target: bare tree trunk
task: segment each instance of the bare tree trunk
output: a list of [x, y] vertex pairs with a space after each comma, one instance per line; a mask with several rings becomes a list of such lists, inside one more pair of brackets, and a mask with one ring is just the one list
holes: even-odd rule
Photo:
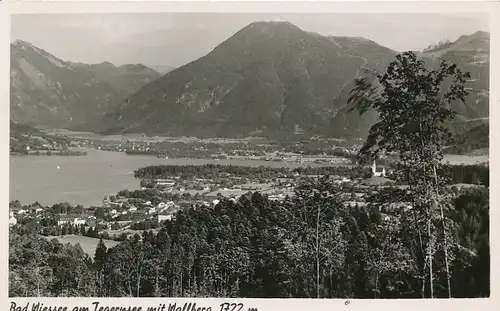
[[132, 297], [132, 287], [130, 279], [130, 275], [129, 274], [127, 282], [128, 286], [129, 296]]
[[[424, 252], [424, 248], [423, 244], [421, 231], [418, 225], [418, 221], [417, 216], [418, 215], [414, 214], [415, 224], [417, 231], [419, 240], [420, 250], [423, 254]], [[413, 193], [413, 185], [410, 177], [410, 173], [407, 168], [406, 170], [407, 174], [406, 173], [407, 182], [409, 186], [411, 192]], [[425, 298], [425, 272], [422, 277], [422, 281], [421, 294], [422, 298]], [[423, 272], [425, 269], [425, 260], [423, 264], [424, 266], [422, 270]], [[405, 160], [404, 165], [408, 167], [408, 164]], [[412, 198], [412, 203], [415, 204], [414, 198]]]
[[127, 270], [127, 279], [128, 293], [129, 297], [133, 297], [132, 283], [131, 280], [133, 274], [133, 270]]
[[[442, 225], [443, 233], [444, 246], [445, 264], [447, 280], [448, 294], [448, 298], [452, 298], [451, 290], [450, 277], [449, 265], [448, 258], [448, 251], [447, 238], [446, 234], [447, 232], [443, 210], [442, 205], [439, 205], [441, 221]], [[439, 196], [438, 179], [437, 175], [436, 166], [435, 165], [433, 166], [433, 170], [436, 186], [436, 194], [438, 198]], [[435, 202], [436, 206], [437, 204], [436, 199]]]
[[320, 206], [318, 205], [317, 219], [316, 222], [316, 274], [317, 280], [316, 293], [317, 297], [315, 298], [320, 298], [320, 276], [319, 247], [319, 232], [320, 212]]
[[[434, 298], [433, 281], [434, 281], [433, 276], [433, 248], [431, 227], [432, 223], [432, 211], [430, 207], [428, 207], [428, 212], [427, 229], [429, 238], [428, 247], [429, 269], [430, 294], [430, 298]], [[422, 147], [421, 152], [422, 159], [420, 160], [424, 162], [423, 169], [423, 180], [425, 187], [425, 197], [428, 198], [429, 196], [429, 187], [426, 176], [427, 172], [426, 160], [425, 153], [425, 147], [426, 145], [424, 139], [424, 132], [421, 119], [419, 125], [420, 130], [421, 146]]]
[[136, 289], [136, 297], [139, 297], [140, 295], [140, 286], [142, 271], [142, 263], [141, 266], [140, 266], [137, 274]]
[[429, 238], [428, 251], [429, 262], [430, 284], [430, 298], [434, 298], [433, 285], [433, 268], [432, 257], [433, 259], [432, 250], [432, 245], [431, 226], [431, 220], [429, 219], [427, 226]]
[[422, 298], [425, 298], [425, 284], [426, 284], [425, 280], [426, 282], [425, 277], [425, 273], [422, 277], [422, 285], [421, 290], [422, 294]]

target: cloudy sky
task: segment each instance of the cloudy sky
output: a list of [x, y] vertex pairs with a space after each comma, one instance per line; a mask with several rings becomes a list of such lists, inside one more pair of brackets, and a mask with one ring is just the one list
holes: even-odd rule
[[12, 16], [11, 30], [12, 40], [23, 39], [65, 60], [93, 63], [108, 61], [118, 65], [126, 63], [141, 63], [151, 66], [179, 66], [196, 59], [211, 51], [217, 45], [248, 24], [255, 21], [282, 20], [291, 22], [306, 31], [316, 32], [323, 35], [331, 35], [364, 37], [397, 51], [412, 50], [421, 50], [432, 44], [444, 39], [455, 40], [460, 36], [470, 34], [480, 30], [489, 31], [487, 16], [479, 15], [404, 14], [281, 14], [187, 13], [159, 13], [155, 14], [102, 14], [16, 15]]

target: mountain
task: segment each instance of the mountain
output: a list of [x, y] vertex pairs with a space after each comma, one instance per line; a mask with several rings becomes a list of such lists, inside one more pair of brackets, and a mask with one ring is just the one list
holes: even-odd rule
[[11, 121], [10, 122], [10, 136], [18, 136], [22, 134], [28, 134], [37, 133], [41, 132], [39, 130], [28, 125], [15, 123]]
[[153, 65], [155, 66], [150, 66], [152, 69], [158, 72], [163, 75], [175, 69], [177, 67], [166, 65]]
[[[489, 111], [489, 34], [485, 32], [478, 32], [468, 36], [462, 36], [454, 42], [443, 41], [417, 54], [420, 59], [424, 60], [428, 68], [437, 68], [442, 60], [457, 64], [463, 72], [470, 72], [471, 78], [466, 85], [469, 95], [465, 103], [458, 101], [454, 102], [452, 107], [458, 113], [456, 120], [448, 125], [449, 129], [456, 134], [463, 134], [467, 137], [476, 137], [465, 134], [479, 124], [483, 125], [488, 123]], [[354, 117], [348, 111], [349, 107], [344, 106], [333, 119], [333, 125], [336, 129], [336, 133], [342, 136], [352, 136], [364, 137], [370, 128], [377, 120], [377, 115], [372, 111], [368, 111], [363, 117]], [[355, 83], [350, 83], [336, 99], [339, 105], [346, 102]], [[364, 68], [362, 75], [374, 84], [376, 77], [376, 73], [382, 73], [378, 70], [371, 70]], [[461, 141], [464, 135], [459, 135]], [[386, 67], [381, 69], [385, 71]]]
[[470, 129], [467, 129], [455, 135], [455, 139], [454, 137], [455, 144], [447, 150], [449, 153], [464, 154], [469, 153], [473, 151], [483, 150], [488, 150], [489, 146], [489, 123], [481, 123], [474, 126], [472, 124]]
[[222, 43], [204, 57], [172, 71], [161, 78], [145, 86], [131, 96], [113, 113], [107, 115], [104, 123], [112, 125], [108, 133], [131, 132], [161, 133], [170, 135], [229, 136], [233, 137], [280, 132], [293, 134], [301, 132], [327, 134], [332, 130], [331, 119], [344, 104], [334, 101], [349, 83], [359, 76], [363, 67], [381, 70], [394, 58], [396, 52], [363, 38], [327, 37], [314, 33], [306, 32], [287, 22], [255, 22], [244, 28]]
[[436, 66], [443, 60], [457, 64], [463, 72], [470, 72], [471, 77], [466, 86], [470, 94], [466, 103], [456, 102], [453, 107], [457, 112], [460, 118], [465, 120], [489, 117], [489, 77], [490, 55], [490, 33], [480, 31], [470, 35], [463, 35], [453, 42], [443, 42], [443, 44], [437, 45], [423, 51], [420, 55], [426, 62], [432, 63]]
[[[397, 53], [365, 38], [323, 36], [305, 31], [287, 22], [258, 22], [248, 25], [203, 57], [168, 73], [161, 78], [146, 85], [128, 98], [113, 112], [106, 114], [104, 121], [106, 133], [141, 132], [151, 134], [233, 137], [253, 135], [286, 135], [309, 134], [341, 137], [350, 136], [364, 137], [377, 117], [373, 112], [361, 118], [355, 113], [348, 113], [347, 100], [355, 78], [365, 76], [373, 80], [377, 73], [384, 71]], [[461, 121], [488, 117], [489, 34], [480, 32], [469, 36], [463, 36], [454, 42], [445, 42], [418, 54], [432, 67], [438, 65], [442, 59], [456, 62], [464, 71], [470, 71], [472, 76], [468, 86], [472, 93], [466, 105], [455, 103]]]
[[160, 76], [158, 72], [139, 64], [131, 65], [116, 66], [108, 62], [91, 65], [64, 61], [45, 51], [25, 41], [17, 40], [11, 44], [11, 69], [10, 114], [12, 122], [27, 124], [34, 126], [57, 127], [68, 127], [77, 126], [98, 119], [100, 120], [105, 113], [114, 109], [116, 105], [142, 87]]

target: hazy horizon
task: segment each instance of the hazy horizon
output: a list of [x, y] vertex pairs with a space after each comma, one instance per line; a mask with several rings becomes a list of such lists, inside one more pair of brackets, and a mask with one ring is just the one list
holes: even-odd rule
[[258, 21], [288, 21], [305, 31], [318, 33], [322, 35], [361, 37], [372, 40], [383, 46], [399, 51], [413, 50], [420, 51], [430, 45], [446, 39], [453, 41], [462, 35], [469, 35], [478, 31], [489, 31], [487, 15], [453, 15], [413, 13], [397, 14], [354, 13], [278, 14], [217, 13], [158, 13], [112, 14], [63, 14], [13, 15], [11, 21], [11, 41], [20, 39], [28, 42], [66, 61], [89, 63], [111, 62], [116, 65], [140, 63], [152, 67], [162, 66], [179, 67], [208, 53], [219, 44], [250, 23]]

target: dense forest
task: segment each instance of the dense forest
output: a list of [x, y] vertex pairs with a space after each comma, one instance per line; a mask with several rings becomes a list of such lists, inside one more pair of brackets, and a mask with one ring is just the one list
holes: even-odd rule
[[[134, 173], [136, 178], [153, 179], [160, 179], [178, 177], [182, 179], [202, 178], [213, 179], [224, 177], [241, 177], [261, 179], [264, 178], [288, 178], [292, 177], [296, 174], [314, 176], [322, 175], [327, 176], [346, 176], [352, 179], [361, 178], [367, 178], [372, 176], [371, 167], [354, 166], [352, 167], [340, 166], [318, 167], [280, 168], [262, 167], [250, 167], [227, 165], [221, 165], [207, 164], [205, 165], [187, 165], [183, 166], [169, 165], [148, 166], [137, 170]], [[485, 186], [489, 186], [489, 165], [483, 164], [459, 165], [451, 165], [447, 164], [440, 167], [439, 174], [447, 177], [448, 184], [457, 184], [461, 183], [474, 184], [480, 184]], [[388, 177], [395, 177], [390, 174], [392, 168], [389, 168]]]
[[476, 164], [474, 165], [444, 165], [442, 166], [440, 174], [448, 177], [451, 184], [458, 184], [462, 183], [467, 184], [476, 184], [485, 186], [489, 188], [489, 180], [490, 176], [489, 165]]
[[[379, 207], [372, 206], [347, 208], [341, 202], [338, 189], [325, 179], [312, 182], [297, 189], [297, 197], [280, 203], [271, 201], [257, 193], [242, 196], [236, 203], [229, 200], [223, 200], [214, 208], [200, 207], [178, 212], [174, 220], [164, 222], [158, 234], [147, 231], [110, 249], [99, 243], [94, 258], [90, 258], [79, 246], [62, 245], [55, 240], [49, 241], [39, 237], [36, 226], [18, 225], [11, 229], [9, 259], [10, 268], [9, 291], [10, 296], [55, 296], [160, 297], [168, 296], [223, 297], [400, 298], [421, 297], [428, 288], [424, 286], [415, 265], [422, 251], [412, 240], [410, 210], [404, 208], [382, 213]], [[463, 189], [453, 200], [454, 208], [447, 211], [453, 221], [454, 237], [451, 286], [453, 297], [489, 297], [489, 197], [487, 188]], [[435, 297], [446, 297], [445, 278], [443, 272], [443, 259], [437, 255], [434, 260], [435, 269]]]
[[136, 178], [145, 178], [158, 179], [178, 177], [182, 179], [200, 178], [213, 179], [230, 176], [237, 177], [243, 177], [259, 179], [264, 178], [283, 178], [292, 177], [296, 174], [307, 175], [337, 175], [349, 177], [353, 179], [358, 178], [365, 178], [371, 176], [371, 168], [356, 166], [351, 167], [343, 166], [306, 167], [290, 168], [283, 167], [279, 168], [268, 167], [264, 166], [254, 167], [231, 165], [224, 165], [206, 164], [204, 165], [186, 165], [182, 166], [176, 165], [165, 165], [149, 166], [136, 170], [134, 174]]

